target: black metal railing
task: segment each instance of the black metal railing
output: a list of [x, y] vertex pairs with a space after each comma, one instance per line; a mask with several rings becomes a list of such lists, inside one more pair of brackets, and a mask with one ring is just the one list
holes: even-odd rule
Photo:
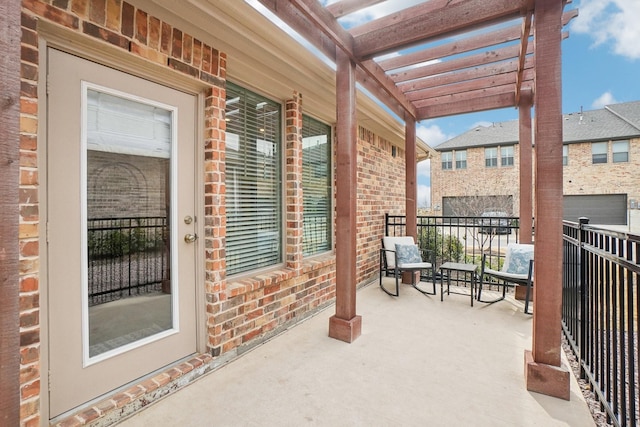
[[[487, 254], [490, 263], [497, 263], [499, 256], [504, 254], [508, 243], [517, 243], [519, 238], [519, 217], [456, 217], [434, 216], [417, 216], [417, 243], [421, 249], [434, 252], [437, 266], [448, 261], [474, 263], [480, 266], [482, 254]], [[406, 223], [405, 216], [385, 214], [385, 236], [401, 236], [406, 235]]]
[[88, 257], [88, 287], [89, 305], [91, 306], [146, 293], [164, 291], [168, 292], [169, 270], [168, 231], [166, 217], [142, 217], [138, 218], [101, 218], [88, 220], [87, 235]]
[[616, 426], [637, 426], [640, 419], [638, 400], [639, 396], [638, 377], [640, 356], [638, 352], [638, 342], [640, 295], [637, 288], [640, 277], [640, 236], [634, 234], [614, 231], [589, 225], [585, 218], [578, 223], [564, 221], [563, 229], [563, 328], [572, 350], [580, 361], [582, 378], [588, 380], [594, 393], [598, 397], [610, 423]]
[[[579, 223], [564, 221], [563, 226], [563, 282], [562, 327], [570, 346], [580, 363], [581, 377], [588, 381], [610, 423], [616, 426], [640, 426], [639, 384], [640, 354], [638, 344], [640, 297], [638, 286], [640, 279], [640, 235], [588, 225], [587, 219]], [[510, 234], [500, 235], [489, 233], [482, 226], [496, 227], [495, 223], [487, 223], [484, 217], [446, 217], [418, 216], [417, 221], [418, 243], [422, 249], [436, 251], [438, 265], [447, 260], [480, 263], [479, 254], [486, 253], [497, 258], [509, 242], [518, 242], [518, 218], [508, 218]], [[385, 215], [385, 235], [396, 236], [405, 235], [406, 224], [404, 216]]]

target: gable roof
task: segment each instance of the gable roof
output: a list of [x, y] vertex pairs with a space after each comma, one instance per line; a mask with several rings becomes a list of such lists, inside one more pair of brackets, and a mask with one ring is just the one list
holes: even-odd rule
[[[640, 137], [640, 101], [609, 105], [603, 109], [563, 114], [563, 139], [564, 143], [590, 142], [617, 139], [626, 139]], [[490, 126], [479, 126], [447, 141], [435, 147], [435, 151], [441, 151], [478, 147], [486, 147], [509, 144], [518, 144], [519, 138], [519, 120], [494, 123]]]

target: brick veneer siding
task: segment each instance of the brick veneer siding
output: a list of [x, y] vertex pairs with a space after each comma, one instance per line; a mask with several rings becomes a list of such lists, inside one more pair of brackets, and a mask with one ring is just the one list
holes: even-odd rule
[[629, 199], [640, 200], [640, 175], [637, 170], [640, 165], [640, 138], [630, 140], [629, 147], [629, 162], [612, 163], [612, 144], [608, 143], [608, 163], [592, 164], [592, 146], [590, 142], [572, 144], [568, 144], [568, 163], [563, 169], [563, 191], [565, 195], [606, 194], [627, 194]]
[[[612, 142], [608, 142], [608, 163], [592, 164], [592, 142], [568, 143], [568, 164], [563, 167], [563, 195], [627, 194], [628, 199], [640, 200], [640, 176], [637, 172], [640, 162], [640, 138], [629, 140], [629, 162], [612, 163]], [[467, 149], [467, 170], [442, 170], [440, 152], [436, 164], [432, 164], [432, 205], [442, 204], [442, 197], [450, 197], [476, 195], [513, 195], [514, 215], [519, 215], [519, 145], [514, 145], [514, 166], [485, 168], [484, 147]], [[533, 157], [535, 172], [535, 147]]]
[[[180, 29], [122, 0], [24, 0], [22, 12], [21, 111], [20, 134], [20, 288], [21, 426], [35, 426], [46, 422], [48, 414], [43, 411], [46, 381], [41, 350], [41, 304], [39, 244], [43, 230], [40, 220], [40, 202], [44, 190], [39, 187], [38, 152], [38, 125], [38, 88], [45, 73], [40, 69], [38, 20], [56, 23], [75, 32], [206, 83], [210, 86], [204, 92], [204, 269], [206, 352], [93, 404], [56, 422], [60, 426], [78, 426], [96, 422], [107, 425], [161, 397], [258, 344], [333, 301], [335, 294], [335, 256], [330, 252], [305, 259], [302, 255], [302, 219], [301, 160], [302, 96], [295, 91], [286, 103], [286, 163], [285, 192], [287, 204], [286, 221], [285, 259], [283, 266], [249, 276], [227, 280], [225, 258], [226, 211], [225, 206], [225, 105], [226, 55]], [[358, 146], [358, 286], [366, 283], [377, 275], [379, 241], [384, 231], [384, 212], [399, 214], [404, 213], [404, 155], [399, 149], [397, 159], [391, 155], [391, 143], [360, 127]]]
[[404, 150], [397, 148], [395, 159], [392, 155], [392, 143], [377, 135], [363, 127], [358, 128], [358, 165], [357, 180], [358, 184], [357, 217], [357, 279], [359, 283], [369, 280], [378, 274], [379, 266], [379, 250], [381, 246], [381, 239], [384, 235], [384, 214], [403, 215], [405, 211], [405, 179]]
[[[39, 188], [38, 154], [38, 87], [46, 73], [40, 69], [38, 45], [39, 41], [38, 20], [50, 21], [78, 33], [111, 45], [150, 61], [211, 85], [205, 94], [205, 160], [207, 219], [205, 243], [208, 259], [215, 259], [207, 265], [207, 277], [215, 279], [224, 266], [221, 260], [224, 229], [224, 209], [219, 208], [224, 179], [224, 83], [226, 76], [226, 56], [205, 43], [121, 0], [88, 1], [84, 0], [54, 0], [50, 1], [24, 0], [22, 14], [20, 156], [19, 206], [20, 212], [19, 238], [20, 250], [20, 336], [21, 426], [36, 426], [49, 417], [42, 412], [41, 389], [42, 378], [46, 378], [46, 372], [42, 372], [40, 317], [41, 313], [39, 244], [41, 235], [44, 231], [40, 222], [40, 201], [43, 189]], [[189, 378], [189, 373], [211, 369], [201, 366], [210, 362], [211, 356], [202, 355], [156, 376], [151, 379], [59, 421], [60, 425], [70, 426], [87, 424], [100, 418], [113, 421], [113, 414], [126, 414], [127, 410], [164, 395]], [[209, 287], [206, 300], [217, 299]]]
[[438, 205], [443, 206], [443, 197], [482, 196], [489, 196], [498, 195], [513, 196], [513, 215], [519, 215], [519, 146], [514, 145], [514, 166], [500, 166], [489, 168], [485, 167], [485, 152], [484, 147], [467, 149], [467, 169], [455, 169], [455, 157], [453, 162], [454, 169], [443, 171], [441, 161], [441, 152], [437, 157], [431, 168], [432, 178], [432, 208]]

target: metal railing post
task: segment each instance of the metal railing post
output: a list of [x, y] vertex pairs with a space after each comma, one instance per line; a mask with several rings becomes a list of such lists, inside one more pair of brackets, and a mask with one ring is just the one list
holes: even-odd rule
[[[579, 244], [579, 260], [580, 266], [579, 275], [580, 297], [579, 338], [580, 342], [579, 345], [580, 353], [579, 357], [583, 360], [587, 352], [587, 348], [588, 308], [587, 264], [588, 260], [587, 252], [584, 247], [584, 243], [586, 240], [586, 232], [583, 227], [589, 223], [589, 219], [582, 216], [579, 220], [579, 230], [578, 234]], [[580, 375], [581, 379], [585, 379], [586, 375], [584, 363], [580, 363]]]

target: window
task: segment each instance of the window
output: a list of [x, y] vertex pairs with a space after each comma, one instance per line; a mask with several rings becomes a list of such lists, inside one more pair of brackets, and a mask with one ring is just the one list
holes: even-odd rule
[[563, 145], [562, 158], [562, 162], [563, 166], [567, 166], [568, 164], [568, 145]]
[[449, 170], [453, 169], [452, 160], [452, 152], [443, 152], [441, 155], [442, 162], [441, 160], [442, 168], [444, 170]]
[[607, 163], [607, 142], [600, 142], [598, 143], [592, 143], [592, 164], [603, 163]]
[[507, 166], [513, 166], [514, 164], [514, 148], [515, 147], [511, 146], [500, 147], [500, 155], [501, 165], [502, 167]]
[[331, 241], [331, 226], [332, 222], [331, 205], [331, 130], [329, 126], [307, 116], [303, 116], [302, 139], [302, 160], [303, 176], [302, 180], [304, 212], [303, 217], [303, 254], [306, 256], [329, 250]]
[[488, 167], [497, 167], [497, 148], [485, 148], [485, 166]]
[[227, 220], [226, 251], [227, 271], [229, 275], [280, 263], [282, 258], [281, 190], [282, 186], [281, 169], [281, 106], [275, 102], [227, 82], [226, 117], [227, 122], [226, 137], [226, 206]]
[[629, 141], [625, 140], [623, 141], [614, 141], [612, 144], [612, 163], [623, 162], [629, 162]]
[[455, 152], [456, 162], [456, 169], [466, 169], [467, 165], [467, 154], [466, 150], [460, 150], [462, 151], [457, 151]]

